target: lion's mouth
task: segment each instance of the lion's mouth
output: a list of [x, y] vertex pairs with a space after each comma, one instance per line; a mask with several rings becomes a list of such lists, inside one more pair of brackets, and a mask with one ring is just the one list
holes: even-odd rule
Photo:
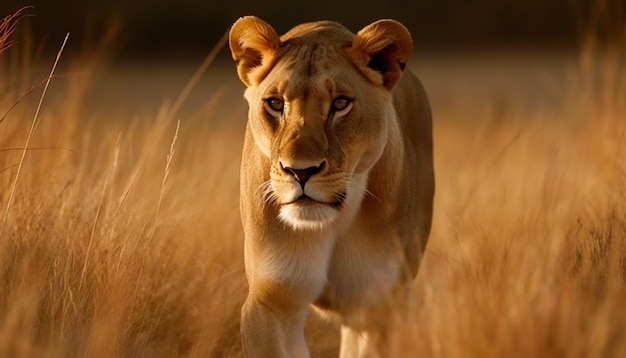
[[342, 193], [335, 196], [335, 201], [331, 202], [325, 202], [316, 200], [304, 194], [299, 197], [295, 200], [282, 205], [298, 204], [303, 205], [326, 205], [331, 207], [334, 209], [340, 209], [343, 205], [345, 201], [346, 195]]
[[290, 202], [280, 205], [280, 212], [279, 216], [281, 220], [289, 224], [296, 229], [317, 230], [323, 228], [333, 222], [339, 216], [341, 208], [345, 205], [346, 198], [345, 194], [338, 194], [332, 197], [331, 201], [325, 201], [317, 200], [305, 194]]
[[338, 209], [342, 207], [344, 202], [346, 198], [346, 194], [344, 193], [342, 193], [336, 196], [336, 200], [333, 202], [329, 203], [329, 205], [335, 209]]

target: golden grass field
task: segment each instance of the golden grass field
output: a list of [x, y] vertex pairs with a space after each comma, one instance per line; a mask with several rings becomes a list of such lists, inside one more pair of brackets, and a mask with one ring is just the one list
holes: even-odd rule
[[[48, 75], [34, 76], [25, 43], [4, 52], [0, 77], [0, 117], [0, 152], [0, 357], [239, 357], [239, 310], [246, 294], [238, 204], [238, 172], [246, 106], [242, 98], [212, 94], [195, 114], [182, 116], [173, 110], [175, 99], [164, 100], [137, 114], [111, 100], [86, 106], [94, 78], [105, 67], [98, 52], [60, 61], [65, 70], [52, 80], [37, 120], [33, 121], [43, 85], [21, 100], [22, 95]], [[418, 60], [414, 67], [425, 80], [433, 105], [437, 188], [433, 229], [423, 263], [416, 280], [407, 324], [397, 328], [394, 344], [399, 357], [626, 357], [626, 53], [623, 42], [613, 46], [585, 46], [569, 63], [541, 77], [547, 81], [558, 78], [545, 101], [544, 94], [526, 91], [524, 101], [515, 90], [519, 77], [487, 72], [442, 83]], [[306, 337], [314, 357], [337, 356], [338, 330], [335, 324], [310, 316]], [[462, 72], [471, 65], [460, 57], [438, 73]], [[54, 59], [41, 59], [49, 72]], [[230, 82], [223, 86], [241, 91], [240, 85]], [[503, 81], [510, 87], [500, 88], [497, 81]], [[32, 137], [24, 150], [32, 125]]]

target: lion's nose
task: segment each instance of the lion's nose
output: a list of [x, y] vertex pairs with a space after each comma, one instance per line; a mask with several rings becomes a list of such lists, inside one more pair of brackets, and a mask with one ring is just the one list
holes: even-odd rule
[[287, 173], [293, 176], [300, 184], [303, 188], [305, 184], [310, 178], [310, 177], [322, 171], [325, 165], [325, 160], [319, 166], [313, 166], [301, 169], [298, 169], [290, 167], [285, 167], [282, 162], [280, 164], [281, 168]]

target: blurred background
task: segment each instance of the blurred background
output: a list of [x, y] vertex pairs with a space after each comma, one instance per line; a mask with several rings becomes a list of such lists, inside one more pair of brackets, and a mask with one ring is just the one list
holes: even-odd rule
[[[21, 20], [13, 38], [31, 51], [22, 55], [34, 57], [32, 81], [43, 78], [67, 32], [71, 33], [59, 71], [87, 73], [90, 79], [89, 94], [83, 102], [89, 113], [107, 103], [114, 104], [113, 108], [130, 113], [153, 111], [165, 100], [174, 100], [202, 61], [238, 17], [252, 14], [261, 17], [282, 33], [299, 23], [324, 19], [338, 21], [355, 32], [372, 21], [382, 18], [394, 18], [405, 24], [413, 34], [414, 48], [412, 68], [424, 82], [435, 108], [461, 102], [475, 104], [489, 98], [489, 106], [524, 106], [527, 101], [550, 101], [560, 96], [568, 76], [579, 60], [579, 48], [589, 26], [603, 37], [610, 37], [615, 24], [606, 24], [605, 18], [594, 18], [594, 13], [606, 13], [607, 4], [623, 13], [624, 7], [619, 0], [448, 0], [444, 1], [372, 0], [350, 1], [320, 0], [305, 2], [286, 0], [251, 1], [247, 0], [211, 1], [183, 0], [113, 0], [107, 1], [59, 0], [55, 1], [33, 0], [28, 1], [4, 0], [0, 5], [0, 15], [5, 16], [25, 6], [33, 6], [27, 12], [30, 16]], [[237, 81], [234, 65], [226, 45], [181, 109], [181, 114], [203, 111], [208, 99], [241, 100], [242, 85]], [[34, 70], [41, 63], [41, 71]], [[77, 66], [79, 62], [90, 65]], [[616, 24], [621, 24], [619, 15]]]
[[[433, 229], [417, 284], [411, 324], [396, 341], [407, 356], [462, 357], [626, 357], [626, 205], [626, 134], [626, 0], [388, 0], [366, 1], [310, 0], [203, 1], [179, 0], [0, 0], [0, 19], [26, 6], [7, 51], [0, 50], [0, 215], [0, 327], [0, 357], [88, 357], [134, 356], [240, 357], [239, 314], [246, 292], [237, 194], [239, 166], [247, 107], [227, 46], [215, 46], [237, 18], [254, 13], [283, 33], [300, 22], [333, 19], [356, 31], [376, 19], [388, 17], [402, 21], [414, 35], [414, 49], [410, 67], [423, 82], [432, 105], [437, 189]], [[337, 337], [327, 324], [310, 330], [314, 357], [337, 356]], [[71, 33], [39, 111], [39, 101], [56, 55], [67, 32]], [[220, 53], [205, 71], [197, 71], [214, 47]]]
[[46, 37], [56, 42], [69, 30], [75, 41], [94, 41], [114, 23], [121, 25], [122, 29], [118, 42], [120, 57], [141, 56], [180, 56], [204, 54], [239, 16], [256, 15], [274, 25], [280, 34], [298, 23], [319, 20], [335, 20], [356, 31], [368, 23], [381, 18], [394, 18], [404, 23], [412, 33], [417, 47], [427, 49], [468, 48], [490, 46], [535, 46], [571, 45], [575, 43], [581, 16], [592, 0], [511, 0], [507, 1], [481, 0], [412, 1], [406, 0], [351, 0], [347, 1], [321, 0], [302, 2], [287, 0], [252, 1], [248, 0], [212, 1], [186, 0], [139, 0], [133, 1], [115, 0], [105, 1], [62, 0], [52, 1], [36, 0], [26, 1], [4, 0], [0, 8], [2, 14], [9, 14], [26, 5], [32, 5], [37, 18], [31, 20], [31, 26], [36, 38]]

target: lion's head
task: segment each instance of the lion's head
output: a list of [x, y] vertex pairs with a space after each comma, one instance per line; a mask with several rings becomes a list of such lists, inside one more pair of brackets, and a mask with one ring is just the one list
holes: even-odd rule
[[400, 78], [412, 48], [410, 34], [400, 23], [390, 20], [382, 20], [365, 27], [355, 35], [344, 27], [334, 22], [320, 22], [300, 25], [280, 37], [270, 25], [255, 17], [244, 17], [236, 22], [230, 32], [230, 45], [233, 57], [237, 62], [239, 77], [246, 86], [245, 97], [249, 105], [249, 125], [256, 145], [270, 163], [265, 168], [268, 180], [259, 189], [266, 203], [279, 206], [279, 219], [296, 229], [315, 229], [332, 224], [341, 214], [352, 215], [367, 192], [367, 175], [379, 159], [388, 140], [387, 128], [395, 117], [392, 100], [392, 90]]

